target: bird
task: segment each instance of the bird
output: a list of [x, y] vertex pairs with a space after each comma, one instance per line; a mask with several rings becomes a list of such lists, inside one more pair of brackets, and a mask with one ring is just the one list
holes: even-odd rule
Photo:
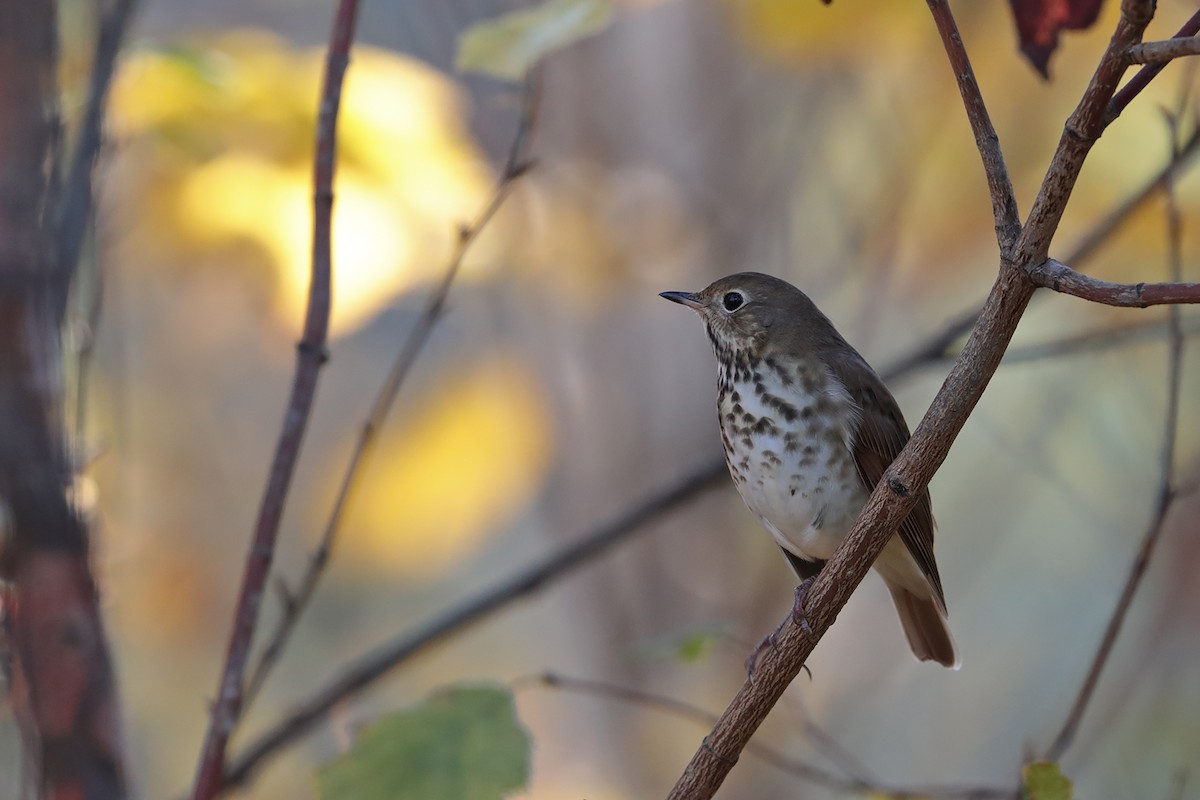
[[[804, 292], [778, 277], [745, 271], [719, 279], [700, 292], [668, 291], [659, 296], [692, 309], [703, 320], [718, 366], [717, 400], [721, 440], [729, 472], [744, 503], [774, 538], [799, 578], [794, 617], [802, 622], [804, 593], [847, 534], [878, 481], [911, 436], [899, 405], [875, 371]], [[944, 592], [934, 556], [934, 522], [929, 491], [924, 489], [873, 565], [888, 588], [913, 655], [957, 670], [962, 662], [948, 625]], [[753, 678], [753, 661], [773, 637], [767, 637], [747, 662]]]

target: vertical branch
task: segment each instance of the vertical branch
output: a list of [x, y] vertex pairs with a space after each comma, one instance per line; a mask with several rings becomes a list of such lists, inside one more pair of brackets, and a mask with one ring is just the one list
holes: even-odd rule
[[358, 12], [357, 0], [340, 0], [335, 14], [319, 107], [314, 166], [314, 220], [311, 279], [304, 330], [297, 349], [297, 362], [289, 401], [248, 553], [225, 662], [197, 770], [193, 794], [194, 800], [208, 800], [219, 791], [228, 741], [241, 715], [244, 688], [243, 681], [287, 494], [314, 399], [319, 370], [327, 358], [326, 343], [331, 300], [331, 232], [336, 146], [336, 126], [342, 86]]
[[[1047, 751], [1046, 758], [1057, 762], [1073, 742], [1080, 724], [1111, 654], [1165, 525], [1165, 520], [1175, 496], [1174, 466], [1179, 414], [1182, 358], [1184, 342], [1180, 307], [1173, 305], [1168, 309], [1168, 369], [1167, 392], [1168, 404], [1165, 417], [1160, 472], [1160, 482], [1154, 517], [1144, 535], [1112, 615], [1083, 682], [1060, 730]], [[1175, 180], [1172, 176], [1166, 183], [1166, 194], [1168, 258], [1171, 280], [1180, 281], [1182, 272], [1182, 223], [1175, 190]], [[1173, 159], [1178, 159], [1180, 146], [1174, 122], [1171, 126]]]
[[106, 800], [125, 796], [119, 716], [108, 646], [89, 558], [89, 538], [86, 523], [69, 499], [73, 478], [61, 389], [63, 365], [56, 301], [63, 284], [57, 277], [50, 209], [58, 144], [57, 27], [55, 4], [0, 0], [0, 496], [12, 530], [0, 558], [0, 575], [11, 583], [11, 601], [1, 634], [11, 638], [14, 710], [21, 724], [39, 796], [53, 800], [82, 797]]
[[331, 554], [360, 469], [375, 444], [377, 437], [400, 390], [443, 312], [452, 286], [467, 252], [506, 200], [514, 184], [529, 168], [526, 151], [536, 112], [537, 94], [536, 79], [532, 75], [527, 82], [517, 130], [496, 188], [487, 204], [473, 222], [461, 228], [455, 249], [441, 278], [396, 357], [388, 374], [361, 429], [337, 492], [321, 538], [294, 593], [282, 588], [284, 604], [281, 620], [268, 637], [261, 657], [250, 671], [247, 683], [247, 704], [255, 696], [271, 670], [281, 656], [301, 615], [312, 599]]
[[93, 204], [92, 172], [101, 145], [103, 114], [118, 55], [134, 9], [134, 0], [116, 0], [101, 19], [92, 64], [88, 97], [79, 129], [78, 139], [68, 168], [66, 181], [58, 197], [54, 198], [54, 236], [56, 247], [56, 276], [61, 290], [55, 299], [60, 322], [65, 309], [69, 285], [78, 266], [84, 238]]

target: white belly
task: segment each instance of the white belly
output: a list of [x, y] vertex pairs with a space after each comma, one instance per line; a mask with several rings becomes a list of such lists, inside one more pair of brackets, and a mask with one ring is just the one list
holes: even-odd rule
[[[753, 384], [736, 384], [720, 404], [722, 432], [731, 474], [744, 501], [783, 548], [805, 559], [828, 559], [845, 536], [869, 494], [861, 485], [850, 449], [854, 428], [828, 422], [831, 416], [846, 418], [845, 410], [851, 401], [840, 385], [820, 388], [812, 394], [798, 393], [796, 384], [786, 387], [769, 376], [762, 382], [768, 397], [762, 397]], [[782, 398], [795, 409], [790, 421], [771, 398]]]

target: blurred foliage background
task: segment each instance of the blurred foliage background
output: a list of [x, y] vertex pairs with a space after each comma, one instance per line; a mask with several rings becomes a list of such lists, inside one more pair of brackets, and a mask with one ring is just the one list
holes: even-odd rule
[[[244, 730], [262, 730], [355, 655], [511, 574], [720, 454], [714, 411], [714, 365], [698, 321], [654, 296], [748, 268], [778, 274], [806, 289], [877, 368], [889, 364], [984, 296], [997, 264], [987, 188], [954, 82], [924, 3], [625, 0], [607, 31], [548, 60], [533, 149], [537, 164], [469, 255], [445, 317], [408, 385], [356, 494], [324, 586]], [[308, 281], [313, 127], [329, 5], [308, 0], [193, 3], [153, 0], [145, 5], [114, 88], [96, 251], [104, 277], [87, 421], [102, 583], [124, 699], [133, 769], [145, 797], [173, 796], [191, 779], [256, 505], [279, 424]], [[882, 784], [1012, 784], [1024, 754], [1048, 744], [1072, 701], [1155, 503], [1165, 404], [1166, 347], [1162, 335], [1130, 346], [1003, 367], [933, 483], [939, 559], [964, 668], [955, 674], [911, 659], [881, 582], [868, 578], [760, 736], [791, 754], [830, 763], [805, 721], [814, 720]], [[284, 527], [279, 574], [296, 576], [314, 542], [377, 386], [451, 252], [458, 228], [485, 204], [515, 125], [518, 97], [511, 86], [453, 71], [456, 40], [467, 25], [517, 6], [471, 0], [365, 3], [341, 114], [334, 239], [334, 340]], [[742, 680], [745, 653], [790, 607], [793, 575], [730, 486], [723, 486], [592, 565], [397, 671], [264, 771], [245, 797], [310, 797], [314, 773], [360, 724], [455, 680], [512, 680], [548, 669], [664, 693], [718, 712]], [[1063, 761], [1082, 797], [1163, 797], [1200, 749], [1198, 505], [1180, 502], [1077, 744]], [[705, 733], [693, 724], [601, 699], [523, 687], [516, 704], [534, 742], [533, 784], [523, 798], [617, 800], [662, 796]], [[1118, 4], [1109, 2], [1094, 30], [1066, 36], [1045, 84], [1019, 56], [1007, 3], [957, 3], [955, 9], [1026, 211], [1061, 130], [1111, 32]], [[1087, 164], [1052, 253], [1061, 255], [1167, 161], [1170, 141], [1160, 108], [1177, 106], [1187, 70], [1174, 63], [1104, 136]], [[1150, 201], [1085, 269], [1109, 280], [1162, 280], [1167, 274], [1164, 203]], [[1038, 296], [1017, 335], [1017, 346], [1164, 315], [1164, 310], [1111, 310], [1062, 296]], [[724, 797], [830, 796], [745, 756]], [[1186, 354], [1178, 461], [1182, 475], [1196, 477], [1200, 350]], [[1196, 281], [1200, 179], [1189, 171], [1180, 181], [1186, 272]], [[937, 364], [892, 387], [912, 424], [919, 418], [945, 373]], [[699, 630], [729, 630], [696, 660], [646, 655]], [[1168, 37], [1195, 7], [1166, 0], [1147, 38]]]

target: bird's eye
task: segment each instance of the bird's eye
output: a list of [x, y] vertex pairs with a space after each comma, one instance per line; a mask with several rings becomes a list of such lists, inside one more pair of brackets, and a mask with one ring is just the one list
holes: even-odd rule
[[725, 309], [730, 312], [734, 312], [743, 305], [744, 299], [741, 293], [737, 292], [729, 292], [724, 295], [722, 299], [722, 303]]

